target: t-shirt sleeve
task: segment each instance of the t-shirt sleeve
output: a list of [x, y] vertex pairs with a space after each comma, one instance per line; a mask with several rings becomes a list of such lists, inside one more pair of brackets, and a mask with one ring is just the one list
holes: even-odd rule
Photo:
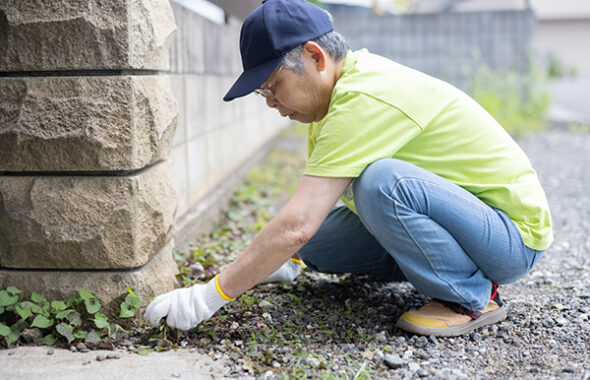
[[332, 105], [316, 136], [310, 136], [310, 152], [304, 174], [316, 176], [335, 177], [358, 177], [368, 164], [382, 158], [391, 158], [402, 147], [421, 132], [421, 128], [418, 124], [396, 107], [364, 93], [349, 92], [338, 98]]

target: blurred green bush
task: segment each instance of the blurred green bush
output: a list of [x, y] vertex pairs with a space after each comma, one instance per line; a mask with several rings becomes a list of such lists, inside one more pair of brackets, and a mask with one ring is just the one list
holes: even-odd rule
[[524, 75], [511, 71], [502, 70], [494, 71], [483, 65], [475, 74], [469, 86], [468, 91], [472, 97], [490, 113], [511, 135], [516, 136], [522, 135], [529, 131], [543, 129], [549, 126], [548, 113], [551, 102], [548, 86], [548, 79], [543, 71], [535, 69]]

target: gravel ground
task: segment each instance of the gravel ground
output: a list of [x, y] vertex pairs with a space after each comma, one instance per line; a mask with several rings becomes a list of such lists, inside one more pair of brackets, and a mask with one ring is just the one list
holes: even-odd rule
[[222, 361], [230, 376], [276, 378], [286, 377], [363, 378], [438, 378], [445, 379], [490, 378], [555, 378], [590, 379], [590, 236], [590, 193], [590, 135], [555, 129], [529, 135], [518, 140], [531, 159], [548, 196], [554, 223], [555, 241], [533, 272], [518, 282], [501, 288], [502, 297], [509, 305], [508, 318], [499, 324], [477, 330], [471, 334], [453, 338], [420, 337], [407, 334], [393, 327], [398, 317], [407, 310], [420, 306], [429, 300], [416, 292], [411, 285], [384, 283], [368, 277], [323, 275], [306, 270], [294, 284], [272, 284], [260, 285], [198, 328], [179, 338], [189, 345], [199, 347], [213, 358]]
[[[200, 368], [203, 378], [318, 378], [369, 379], [403, 378], [450, 379], [529, 378], [590, 379], [590, 234], [590, 159], [590, 134], [576, 133], [563, 128], [531, 134], [518, 140], [531, 159], [548, 196], [554, 223], [555, 241], [533, 272], [518, 282], [501, 288], [501, 296], [509, 306], [508, 318], [499, 324], [477, 330], [468, 335], [452, 338], [421, 337], [408, 334], [393, 327], [399, 316], [407, 310], [419, 307], [429, 301], [406, 283], [385, 283], [369, 277], [324, 275], [305, 270], [294, 283], [267, 284], [259, 285], [219, 311], [214, 317], [187, 333], [168, 330], [158, 331], [144, 326], [134, 331], [126, 344], [119, 344], [118, 350], [136, 352], [138, 347], [152, 346], [152, 353], [147, 357], [158, 363], [161, 358], [153, 351], [174, 348], [208, 355], [213, 361], [210, 366]], [[264, 168], [251, 172], [248, 183], [234, 195], [232, 204], [210, 235], [199, 238], [191, 252], [176, 254], [184, 270], [184, 281], [203, 282], [210, 278], [244, 249], [255, 232], [280, 208], [303, 166], [305, 152], [301, 145], [286, 139]]]

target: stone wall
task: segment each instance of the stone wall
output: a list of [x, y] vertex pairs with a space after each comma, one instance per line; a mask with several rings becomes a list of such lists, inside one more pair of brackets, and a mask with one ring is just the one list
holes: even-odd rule
[[0, 212], [0, 287], [15, 286], [30, 294], [33, 290], [48, 297], [65, 299], [80, 288], [92, 291], [100, 298], [107, 312], [117, 313], [116, 301], [126, 294], [126, 284], [136, 290], [146, 303], [149, 297], [175, 288], [176, 266], [171, 256], [177, 201], [169, 157], [178, 117], [178, 107], [173, 95], [169, 77], [158, 72], [169, 69], [169, 46], [176, 27], [168, 0], [101, 1], [89, 0], [39, 2], [31, 0], [6, 0], [0, 3]]
[[185, 1], [151, 0], [57, 0], [49, 2], [30, 0], [5, 0], [0, 5], [0, 288], [15, 286], [30, 294], [33, 290], [53, 299], [66, 299], [80, 288], [94, 292], [106, 307], [104, 311], [116, 314], [128, 284], [144, 300], [175, 288], [177, 268], [172, 256], [172, 248], [188, 245], [207, 226], [251, 163], [264, 155], [279, 130], [287, 124], [260, 99], [252, 95], [226, 104], [221, 99], [241, 71], [238, 41], [241, 21], [227, 14], [219, 24], [207, 18]]

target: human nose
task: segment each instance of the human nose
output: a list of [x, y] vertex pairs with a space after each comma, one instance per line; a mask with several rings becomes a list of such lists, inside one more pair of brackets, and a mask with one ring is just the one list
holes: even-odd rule
[[268, 107], [273, 108], [278, 108], [279, 106], [279, 104], [274, 95], [271, 95], [266, 97], [266, 103]]

